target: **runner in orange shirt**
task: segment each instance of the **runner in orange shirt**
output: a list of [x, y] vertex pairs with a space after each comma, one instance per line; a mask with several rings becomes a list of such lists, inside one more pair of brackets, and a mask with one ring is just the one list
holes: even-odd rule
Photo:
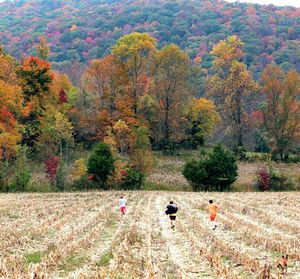
[[216, 216], [218, 212], [219, 207], [215, 204], [214, 205], [213, 200], [209, 200], [209, 206], [208, 204], [207, 209], [210, 215], [211, 225], [212, 223], [212, 228], [214, 231], [217, 227], [216, 220], [215, 222]]
[[288, 255], [282, 255], [282, 257], [276, 260], [276, 266], [277, 268], [283, 276], [286, 275], [288, 266]]

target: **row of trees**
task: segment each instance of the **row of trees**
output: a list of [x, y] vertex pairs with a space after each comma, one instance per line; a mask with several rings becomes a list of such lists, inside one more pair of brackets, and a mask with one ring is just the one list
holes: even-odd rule
[[242, 61], [245, 54], [242, 50], [243, 44], [237, 36], [231, 36], [215, 45], [213, 49], [212, 54], [215, 58], [213, 62], [214, 68], [214, 74], [208, 78], [207, 87], [207, 94], [212, 97], [222, 118], [224, 126], [232, 137], [232, 146], [235, 151], [241, 155], [245, 149], [246, 138], [254, 132], [258, 134], [266, 143], [267, 147], [271, 151], [273, 158], [283, 159], [287, 158], [292, 151], [297, 151], [297, 145], [299, 149], [300, 133], [300, 74], [292, 70], [285, 74], [281, 68], [275, 64], [268, 65], [264, 70], [259, 82], [254, 81], [250, 72]]
[[267, 66], [259, 82], [255, 81], [243, 61], [245, 55], [242, 41], [236, 36], [231, 36], [215, 45], [211, 53], [213, 57], [213, 72], [207, 76], [203, 74], [200, 57], [192, 63], [186, 54], [178, 46], [171, 44], [157, 50], [155, 39], [148, 34], [142, 33], [132, 33], [119, 39], [112, 49], [112, 54], [97, 60], [92, 60], [82, 75], [79, 87], [74, 87], [66, 75], [52, 70], [48, 60], [50, 52], [45, 39], [41, 38], [37, 48], [37, 57], [23, 57], [20, 63], [0, 49], [0, 154], [1, 162], [13, 162], [20, 146], [27, 146], [33, 155], [37, 154], [50, 166], [59, 166], [56, 159], [66, 160], [70, 149], [77, 143], [82, 143], [86, 146], [102, 141], [110, 145], [113, 150], [129, 157], [134, 168], [144, 173], [149, 171], [151, 147], [168, 151], [178, 147], [195, 147], [203, 144], [210, 139], [218, 126], [218, 137], [225, 135], [230, 138], [231, 147], [240, 155], [244, 149], [247, 138], [256, 132], [265, 140], [275, 158], [285, 159], [299, 142], [300, 134], [300, 78], [298, 73], [294, 71], [284, 72], [274, 64]]
[[[192, 63], [184, 53], [175, 45], [169, 45], [157, 51], [155, 44], [155, 40], [146, 34], [133, 33], [122, 37], [112, 49], [112, 55], [92, 61], [82, 77], [82, 89], [91, 100], [87, 101], [89, 112], [95, 115], [94, 127], [89, 121], [89, 127], [83, 127], [84, 131], [90, 130], [90, 135], [91, 140], [104, 137], [102, 126], [113, 127], [116, 120], [123, 119], [129, 127], [143, 125], [149, 127], [152, 146], [156, 148], [168, 149], [178, 145], [182, 145], [195, 147], [210, 138], [218, 124], [222, 135], [229, 136], [230, 145], [238, 152], [243, 151], [249, 137], [253, 138], [255, 133], [266, 141], [275, 157], [278, 153], [282, 160], [292, 149], [291, 143], [297, 141], [299, 128], [299, 103], [297, 97], [299, 93], [299, 74], [292, 70], [286, 75], [279, 67], [274, 64], [267, 66], [259, 83], [254, 80], [251, 73], [243, 62], [245, 55], [243, 51], [243, 44], [238, 37], [232, 36], [216, 45], [211, 53], [214, 57], [213, 66], [213, 72], [207, 78], [200, 66], [201, 58]], [[274, 145], [274, 133], [266, 123], [270, 125], [277, 119], [282, 110], [298, 112], [288, 114], [286, 121], [282, 120], [280, 131], [285, 130], [282, 141], [289, 141], [289, 144], [284, 143], [285, 151], [279, 151], [279, 140]], [[275, 78], [282, 84], [278, 98], [283, 100], [288, 93], [290, 100], [281, 104], [286, 108], [277, 107], [274, 112], [279, 113], [277, 117], [268, 117], [268, 111], [272, 105], [272, 86], [276, 86], [270, 71], [278, 74]], [[296, 123], [293, 133], [287, 127], [292, 121]], [[292, 91], [285, 88], [286, 81], [293, 87]]]
[[112, 49], [112, 54], [101, 59], [93, 60], [82, 75], [82, 89], [89, 98], [86, 103], [88, 110], [81, 108], [82, 113], [88, 112], [88, 117], [94, 115], [95, 123], [88, 122], [88, 127], [81, 127], [77, 134], [90, 130], [90, 141], [96, 138], [101, 139], [105, 136], [105, 130], [114, 132], [114, 125], [121, 119], [125, 122], [123, 126], [124, 130], [139, 126], [147, 127], [150, 132], [151, 143], [154, 147], [166, 150], [173, 147], [175, 143], [191, 143], [195, 145], [202, 143], [212, 135], [215, 126], [220, 120], [214, 104], [205, 98], [192, 100], [199, 89], [196, 82], [200, 74], [199, 68], [192, 64], [188, 56], [175, 45], [168, 45], [158, 51], [156, 47], [156, 40], [147, 34], [134, 33], [122, 37]]

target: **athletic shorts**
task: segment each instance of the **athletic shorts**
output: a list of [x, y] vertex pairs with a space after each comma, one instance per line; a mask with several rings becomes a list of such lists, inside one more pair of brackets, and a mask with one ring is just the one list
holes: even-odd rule
[[174, 220], [176, 220], [176, 216], [169, 216], [170, 220], [176, 221]]
[[211, 214], [210, 216], [210, 220], [213, 221], [215, 220], [216, 216], [216, 214]]
[[126, 211], [126, 207], [120, 207], [120, 211], [123, 213], [127, 212]]

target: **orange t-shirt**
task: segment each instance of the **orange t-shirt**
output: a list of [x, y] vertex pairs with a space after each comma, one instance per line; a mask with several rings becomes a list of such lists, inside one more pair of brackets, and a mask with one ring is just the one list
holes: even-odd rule
[[215, 204], [209, 204], [207, 207], [208, 210], [211, 215], [216, 215], [218, 210], [218, 206]]

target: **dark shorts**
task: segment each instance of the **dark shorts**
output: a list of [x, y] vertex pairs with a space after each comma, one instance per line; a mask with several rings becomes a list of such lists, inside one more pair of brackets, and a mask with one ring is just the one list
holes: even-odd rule
[[175, 221], [176, 220], [176, 216], [169, 216], [170, 220], [174, 220]]

